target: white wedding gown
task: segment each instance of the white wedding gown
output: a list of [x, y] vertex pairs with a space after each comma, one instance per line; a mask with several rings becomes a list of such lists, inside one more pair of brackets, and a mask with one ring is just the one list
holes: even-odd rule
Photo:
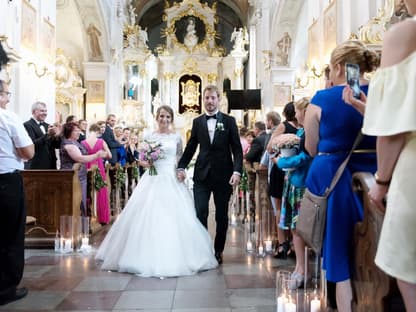
[[141, 178], [125, 207], [105, 238], [97, 252], [96, 259], [103, 261], [101, 269], [133, 273], [143, 276], [166, 277], [189, 275], [194, 274], [200, 271], [215, 268], [218, 264], [213, 253], [212, 241], [209, 234], [197, 218], [191, 193], [185, 184], [177, 181], [175, 169], [178, 155], [183, 150], [179, 134], [163, 134], [153, 133], [148, 140], [161, 142], [165, 157], [154, 162], [158, 175], [150, 176], [147, 171]]

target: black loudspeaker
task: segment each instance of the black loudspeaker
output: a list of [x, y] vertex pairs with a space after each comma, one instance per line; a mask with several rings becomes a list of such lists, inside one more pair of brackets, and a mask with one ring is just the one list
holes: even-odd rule
[[248, 89], [246, 90], [230, 90], [226, 91], [228, 102], [228, 110], [246, 110], [261, 109], [261, 93], [260, 89]]

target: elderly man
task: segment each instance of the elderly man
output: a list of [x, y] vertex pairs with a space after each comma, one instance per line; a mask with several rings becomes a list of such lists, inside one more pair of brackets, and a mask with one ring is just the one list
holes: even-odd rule
[[25, 169], [57, 169], [57, 160], [55, 150], [60, 148], [60, 140], [57, 127], [44, 122], [47, 116], [47, 107], [45, 103], [36, 101], [32, 106], [32, 118], [24, 123], [24, 126], [30, 137], [35, 145], [35, 157], [25, 164]]

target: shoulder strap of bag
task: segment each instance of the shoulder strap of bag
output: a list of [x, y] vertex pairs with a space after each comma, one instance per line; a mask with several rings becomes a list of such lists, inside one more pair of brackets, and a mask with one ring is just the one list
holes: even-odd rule
[[341, 164], [337, 170], [333, 178], [329, 187], [325, 192], [323, 196], [327, 197], [334, 188], [335, 187], [343, 172], [352, 154], [355, 149], [359, 144], [361, 141], [363, 137], [361, 130], [360, 130], [349, 153], [346, 158]]

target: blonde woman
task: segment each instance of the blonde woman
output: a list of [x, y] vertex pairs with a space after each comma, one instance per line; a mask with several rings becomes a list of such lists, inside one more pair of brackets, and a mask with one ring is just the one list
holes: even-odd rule
[[[336, 47], [331, 54], [329, 79], [333, 83], [333, 87], [318, 91], [311, 100], [306, 112], [304, 125], [305, 129], [305, 146], [310, 155], [314, 157], [306, 181], [306, 185], [311, 192], [318, 195], [322, 195], [330, 184], [339, 166], [347, 156], [363, 125], [363, 116], [350, 105], [343, 101], [342, 93], [346, 83], [345, 68], [346, 63], [359, 64], [361, 74], [360, 81], [361, 89], [365, 94], [368, 89], [368, 82], [363, 78], [362, 74], [375, 70], [379, 63], [379, 59], [376, 53], [360, 42], [349, 40]], [[346, 167], [337, 184], [328, 197], [327, 216], [322, 252], [323, 258], [323, 267], [326, 271], [328, 280], [336, 284], [336, 297], [338, 312], [351, 311], [352, 291], [350, 278], [351, 274], [350, 269], [352, 265], [352, 240], [355, 223], [362, 220], [363, 208], [353, 191], [351, 185], [352, 174], [358, 171], [376, 172], [375, 143], [375, 137], [364, 137], [356, 152], [353, 153]]]
[[280, 220], [278, 226], [284, 230], [292, 230], [293, 242], [296, 258], [296, 265], [292, 275], [294, 283], [289, 286], [293, 289], [301, 287], [305, 281], [305, 274], [304, 269], [305, 255], [304, 250], [305, 244], [302, 238], [296, 232], [296, 224], [299, 212], [301, 202], [305, 189], [305, 182], [311, 159], [305, 149], [304, 143], [305, 139], [305, 132], [303, 126], [307, 106], [308, 107], [310, 98], [303, 98], [294, 103], [296, 118], [300, 127], [295, 135], [300, 136], [300, 146], [297, 154], [290, 157], [272, 157], [271, 159], [279, 168], [284, 170], [290, 168], [291, 170], [286, 172], [286, 176], [283, 191]]

